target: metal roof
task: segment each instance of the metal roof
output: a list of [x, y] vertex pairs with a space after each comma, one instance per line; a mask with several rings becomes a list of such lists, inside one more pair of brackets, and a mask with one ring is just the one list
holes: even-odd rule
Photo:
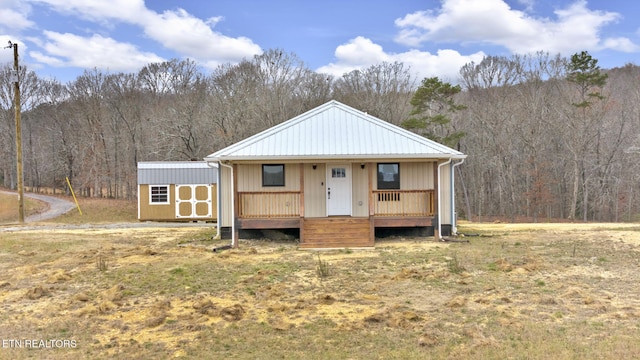
[[174, 161], [170, 162], [138, 162], [138, 184], [165, 185], [174, 184], [178, 185], [195, 184], [212, 184], [217, 183], [217, 166], [211, 167], [205, 161], [185, 161], [181, 162]]
[[[142, 162], [138, 162], [138, 169], [201, 169], [211, 167], [206, 162], [202, 161], [144, 161]], [[212, 166], [217, 167], [215, 164]]]
[[207, 156], [205, 161], [239, 160], [332, 159], [429, 158], [466, 158], [464, 154], [460, 152], [333, 100], [296, 117]]

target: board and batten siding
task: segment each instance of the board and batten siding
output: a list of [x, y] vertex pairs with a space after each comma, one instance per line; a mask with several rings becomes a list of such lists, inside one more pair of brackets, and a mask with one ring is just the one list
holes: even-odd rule
[[400, 190], [414, 190], [435, 189], [434, 178], [434, 162], [400, 162], [396, 160], [390, 160], [388, 161], [373, 163], [374, 168], [372, 174], [372, 179], [373, 189], [377, 191], [377, 163], [399, 163], [400, 179]]
[[219, 198], [221, 209], [221, 213], [219, 216], [220, 225], [224, 227], [232, 227], [232, 215], [233, 217], [232, 200], [233, 195], [232, 190], [232, 182], [231, 169], [225, 166], [219, 166], [220, 176], [220, 182], [219, 186], [220, 192], [220, 198]]
[[451, 178], [450, 168], [451, 164], [446, 164], [448, 165], [443, 165], [440, 169], [440, 190], [438, 195], [441, 200], [440, 213], [440, 220], [442, 224], [452, 224], [451, 213], [451, 199], [450, 194], [451, 186], [450, 182]]
[[353, 163], [351, 171], [352, 177], [352, 217], [369, 217], [369, 181], [368, 183], [369, 166], [375, 166], [375, 164], [369, 163], [364, 164], [366, 165], [362, 168], [360, 163]]
[[[237, 167], [238, 170], [237, 179], [238, 192], [269, 192], [292, 191], [300, 191], [300, 168], [299, 164], [284, 163], [285, 181], [285, 186], [274, 186], [262, 187], [262, 164], [239, 164]], [[277, 165], [282, 163], [273, 163]]]
[[304, 185], [305, 189], [304, 194], [304, 201], [305, 217], [313, 218], [316, 217], [326, 217], [326, 168], [325, 164], [319, 163], [315, 165], [317, 169], [313, 169], [313, 164], [304, 164]]

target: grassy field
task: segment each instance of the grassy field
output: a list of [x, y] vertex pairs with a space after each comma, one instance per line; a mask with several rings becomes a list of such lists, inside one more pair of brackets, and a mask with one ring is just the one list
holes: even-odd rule
[[[241, 240], [239, 249], [213, 253], [211, 249], [229, 242], [212, 240], [215, 228], [149, 228], [71, 229], [61, 226], [52, 230], [0, 231], [0, 340], [6, 340], [0, 350], [0, 358], [99, 359], [163, 358], [268, 359], [626, 359], [640, 357], [640, 225], [636, 224], [462, 224], [461, 232], [476, 235], [459, 238], [467, 242], [441, 243], [430, 238], [378, 239], [374, 250], [299, 251], [294, 242]], [[130, 211], [111, 201], [99, 213], [122, 219]], [[49, 341], [50, 347], [25, 348], [25, 339]], [[60, 222], [77, 223], [81, 217], [71, 214]]]

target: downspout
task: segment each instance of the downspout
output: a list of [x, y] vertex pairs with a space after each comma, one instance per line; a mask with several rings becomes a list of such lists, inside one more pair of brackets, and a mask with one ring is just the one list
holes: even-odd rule
[[455, 171], [455, 167], [463, 164], [465, 160], [464, 158], [459, 162], [452, 164], [450, 174], [450, 182], [451, 188], [450, 195], [451, 201], [451, 208], [452, 230], [452, 235], [457, 235], [457, 221], [455, 211], [455, 186], [454, 181]]
[[234, 183], [234, 174], [233, 167], [230, 165], [224, 164], [223, 162], [219, 162], [219, 164], [230, 169], [231, 173], [231, 219], [232, 217], [231, 226], [231, 247], [235, 248], [236, 247], [237, 247], [235, 236], [235, 210], [234, 212], [235, 206], [235, 201], [234, 190], [235, 192]]
[[[442, 222], [441, 213], [441, 204], [442, 200], [440, 194], [438, 194], [437, 199], [438, 197], [437, 212], [437, 224], [438, 236], [440, 240], [442, 240], [441, 229], [441, 220]], [[438, 180], [438, 192], [441, 192], [441, 181], [440, 170], [442, 166], [449, 164], [452, 162], [452, 158], [449, 158], [449, 160], [443, 163], [438, 165], [438, 172], [437, 176]]]

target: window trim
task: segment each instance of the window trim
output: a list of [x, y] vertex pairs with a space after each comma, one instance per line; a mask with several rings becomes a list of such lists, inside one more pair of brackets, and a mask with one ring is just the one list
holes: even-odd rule
[[[170, 186], [168, 185], [149, 185], [149, 204], [152, 205], [165, 205], [170, 204]], [[154, 187], [155, 188], [159, 188], [157, 189], [163, 188], [166, 190], [166, 194], [153, 194]], [[154, 201], [154, 195], [157, 196], [166, 195], [166, 201]]]
[[[265, 187], [285, 187], [285, 178], [286, 180], [285, 171], [285, 164], [262, 164], [261, 168], [262, 182], [262, 186]], [[278, 166], [282, 167], [282, 180], [280, 185], [280, 183], [276, 184], [265, 184], [265, 167], [269, 167], [267, 166]]]
[[[378, 191], [379, 190], [399, 190], [401, 189], [400, 180], [400, 163], [398, 162], [389, 162], [385, 163], [377, 163], [377, 167], [376, 169], [377, 175], [376, 180], [377, 178], [377, 183], [376, 183]], [[381, 175], [380, 166], [382, 165], [396, 165], [397, 167], [397, 175], [398, 179], [397, 182], [397, 186], [396, 188], [393, 184], [392, 187], [386, 186], [381, 187], [381, 184], [386, 183], [396, 184], [395, 183], [395, 181], [391, 182], [387, 182], [381, 181], [380, 173]]]

